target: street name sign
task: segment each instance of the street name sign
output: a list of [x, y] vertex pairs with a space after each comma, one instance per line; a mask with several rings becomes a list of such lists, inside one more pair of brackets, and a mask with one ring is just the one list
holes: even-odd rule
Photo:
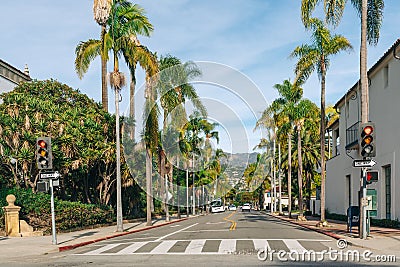
[[57, 178], [61, 175], [56, 171], [57, 172], [47, 173], [41, 173], [40, 176], [41, 179]]
[[375, 160], [369, 159], [371, 160], [354, 160], [353, 163], [353, 167], [373, 167], [377, 162], [373, 161]]

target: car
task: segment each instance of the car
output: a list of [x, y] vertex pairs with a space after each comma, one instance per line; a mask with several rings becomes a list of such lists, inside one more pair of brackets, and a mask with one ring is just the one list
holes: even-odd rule
[[228, 206], [228, 210], [231, 211], [236, 211], [236, 206], [233, 204], [232, 204]]
[[251, 210], [251, 205], [249, 203], [245, 203], [244, 205], [243, 203], [242, 210], [242, 211], [246, 211], [250, 212]]

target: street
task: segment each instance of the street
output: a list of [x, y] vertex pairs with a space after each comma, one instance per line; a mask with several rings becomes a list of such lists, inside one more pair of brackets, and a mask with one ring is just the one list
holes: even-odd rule
[[[335, 258], [329, 258], [325, 252], [335, 250], [339, 252], [352, 251], [359, 251], [362, 256], [362, 250], [349, 246], [342, 250], [338, 248], [337, 240], [310, 230], [276, 219], [264, 213], [254, 211], [248, 212], [230, 211], [222, 213], [201, 216], [177, 223], [150, 230], [114, 238], [50, 256], [42, 261], [41, 265], [54, 266], [186, 266], [190, 265], [203, 266], [240, 266], [285, 265], [292, 264], [308, 266], [313, 264], [320, 265], [323, 258], [325, 264], [333, 266], [343, 266], [343, 264], [360, 264], [359, 260]], [[314, 258], [307, 255], [310, 251], [315, 252]], [[268, 254], [261, 253], [267, 248]], [[324, 256], [318, 256], [325, 250]], [[305, 254], [305, 258], [300, 257]]]

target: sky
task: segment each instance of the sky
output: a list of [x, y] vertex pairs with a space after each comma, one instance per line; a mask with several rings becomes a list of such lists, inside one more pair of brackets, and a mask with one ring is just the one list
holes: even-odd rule
[[[150, 38], [139, 36], [141, 43], [159, 55], [173, 55], [185, 62], [191, 60], [202, 66], [203, 75], [193, 82], [208, 110], [210, 120], [220, 124], [220, 145], [226, 152], [250, 152], [264, 134], [260, 131], [253, 131], [256, 121], [267, 106], [278, 96], [273, 86], [287, 79], [294, 80], [293, 70], [296, 60], [288, 57], [296, 46], [310, 42], [310, 35], [301, 24], [300, 15], [300, 0], [205, 0], [201, 1], [185, 0], [166, 0], [160, 1], [138, 0], [133, 2], [142, 5], [155, 29]], [[32, 78], [41, 80], [52, 78], [79, 90], [97, 102], [101, 101], [100, 59], [95, 60], [83, 78], [79, 79], [74, 69], [75, 49], [79, 42], [99, 38], [101, 29], [93, 19], [92, 0], [51, 1], [47, 0], [26, 1], [22, 0], [3, 0], [0, 5], [0, 23], [2, 30], [0, 45], [0, 58], [22, 71], [27, 63]], [[351, 53], [344, 52], [331, 58], [331, 65], [327, 74], [326, 93], [326, 103], [334, 104], [355, 84], [359, 76], [359, 67], [360, 25], [358, 17], [349, 1], [341, 24], [332, 32], [344, 35], [352, 44], [354, 49]], [[399, 0], [386, 0], [380, 40], [377, 46], [368, 47], [368, 67], [372, 66], [400, 36], [399, 18], [400, 4]], [[320, 87], [317, 75], [313, 74], [304, 87], [304, 96], [319, 105], [320, 97]], [[138, 69], [138, 103], [136, 109], [138, 115], [142, 114], [140, 105], [143, 98], [143, 72]], [[122, 92], [121, 114], [128, 114], [129, 93], [126, 87]], [[114, 112], [114, 94], [109, 88], [109, 111]], [[128, 71], [121, 62], [121, 71], [128, 75]], [[314, 16], [320, 16], [321, 12], [317, 11]]]

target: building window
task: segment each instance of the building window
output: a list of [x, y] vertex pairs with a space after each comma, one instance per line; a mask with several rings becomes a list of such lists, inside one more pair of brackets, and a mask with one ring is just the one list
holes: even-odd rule
[[387, 88], [389, 84], [389, 65], [388, 65], [384, 67], [383, 72], [384, 84], [384, 88]]
[[389, 165], [382, 168], [384, 169], [385, 183], [385, 191], [386, 209], [386, 219], [391, 219], [391, 166]]

